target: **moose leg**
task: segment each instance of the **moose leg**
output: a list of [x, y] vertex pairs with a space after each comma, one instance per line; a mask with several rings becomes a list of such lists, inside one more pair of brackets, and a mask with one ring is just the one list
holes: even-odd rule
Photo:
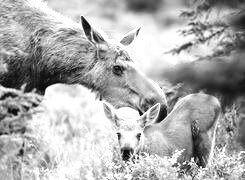
[[197, 164], [202, 167], [206, 167], [209, 161], [209, 157], [211, 153], [212, 149], [212, 140], [209, 135], [205, 132], [206, 133], [200, 133], [194, 140], [194, 148], [193, 150], [194, 154], [194, 158]]
[[213, 134], [213, 139], [212, 136], [208, 133], [210, 132], [201, 132], [198, 126], [196, 121], [193, 121], [191, 126], [192, 126], [191, 130], [192, 128], [193, 146], [193, 153], [194, 159], [198, 166], [204, 167], [208, 164], [210, 157], [211, 154], [213, 150], [215, 134]]

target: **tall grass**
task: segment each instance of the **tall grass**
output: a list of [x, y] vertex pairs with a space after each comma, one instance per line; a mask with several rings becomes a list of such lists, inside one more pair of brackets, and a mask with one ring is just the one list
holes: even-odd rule
[[[226, 128], [229, 117], [225, 122], [224, 117], [220, 122], [217, 134], [216, 147], [213, 161], [211, 165], [205, 168], [199, 168], [194, 161], [189, 162], [184, 166], [176, 163], [177, 158], [181, 152], [177, 152], [173, 157], [159, 157], [155, 155], [144, 154], [137, 157], [134, 161], [125, 163], [121, 159], [118, 150], [117, 138], [109, 121], [105, 118], [101, 102], [95, 99], [95, 95], [85, 88], [80, 86], [56, 85], [49, 87], [40, 106], [35, 109], [35, 113], [24, 123], [27, 129], [24, 133], [11, 133], [7, 135], [1, 135], [0, 138], [2, 144], [0, 148], [1, 154], [0, 159], [1, 163], [0, 167], [1, 179], [7, 180], [18, 179], [36, 179], [51, 180], [56, 179], [60, 180], [101, 179], [119, 180], [124, 179], [225, 179], [241, 179], [245, 178], [244, 153], [236, 150], [236, 143], [231, 140], [231, 136], [227, 134]], [[225, 114], [232, 119], [234, 111], [230, 111]]]
[[[80, 86], [70, 87], [61, 85], [55, 86], [48, 89], [41, 107], [42, 111], [34, 115], [28, 126], [31, 131], [30, 136], [40, 144], [34, 143], [37, 149], [35, 153], [29, 152], [30, 157], [23, 162], [20, 158], [18, 163], [23, 163], [21, 167], [23, 172], [20, 177], [15, 177], [15, 173], [8, 171], [8, 167], [1, 166], [2, 172], [7, 172], [7, 179], [41, 179], [50, 180], [57, 179], [61, 180], [98, 179], [174, 179], [244, 179], [244, 154], [241, 152], [231, 151], [226, 148], [222, 139], [222, 146], [216, 149], [215, 155], [212, 165], [206, 168], [200, 168], [193, 162], [189, 162], [186, 166], [188, 171], [182, 166], [176, 164], [176, 159], [181, 152], [177, 152], [173, 157], [166, 157], [162, 158], [155, 155], [144, 154], [138, 157], [135, 161], [126, 163], [121, 160], [118, 150], [117, 140], [113, 128], [105, 117], [103, 112], [102, 103], [96, 100], [94, 95], [88, 90]], [[217, 144], [221, 143], [220, 138], [225, 133], [220, 131]], [[77, 93], [70, 93], [72, 89]], [[219, 128], [223, 128], [220, 124]], [[7, 156], [12, 156], [11, 153]]]

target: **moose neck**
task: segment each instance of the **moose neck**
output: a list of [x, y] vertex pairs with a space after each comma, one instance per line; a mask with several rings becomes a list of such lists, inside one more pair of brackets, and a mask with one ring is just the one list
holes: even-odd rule
[[[12, 5], [7, 1], [2, 2], [0, 9], [0, 15], [8, 14], [8, 18], [1, 18], [2, 21], [10, 27], [18, 26], [13, 32], [6, 28], [10, 36], [3, 37], [1, 44], [3, 48], [14, 52], [13, 56], [6, 58], [6, 63], [8, 67], [8, 72], [0, 77], [0, 83], [5, 86], [15, 88], [19, 88], [24, 84], [26, 84], [26, 92], [36, 88], [38, 92], [43, 93], [47, 86], [57, 83], [63, 83], [70, 84], [79, 83], [91, 89], [97, 89], [93, 83], [90, 77], [86, 75], [96, 62], [95, 48], [85, 37], [80, 24], [75, 23], [59, 14], [49, 9], [48, 8], [45, 3], [35, 3], [35, 1], [17, 0]], [[23, 53], [15, 53], [14, 47]]]
[[[35, 56], [32, 60], [33, 73], [33, 77], [36, 78], [31, 81], [36, 88], [44, 91], [47, 86], [57, 83], [74, 84], [81, 84], [89, 88], [89, 89], [96, 90], [96, 87], [90, 77], [89, 72], [94, 66], [97, 61], [96, 52], [95, 47], [84, 38], [82, 36], [81, 30], [71, 29], [61, 29], [56, 32], [47, 33], [45, 37], [44, 36], [39, 47], [38, 43], [32, 50], [34, 49], [34, 53], [29, 53]], [[35, 65], [37, 62], [39, 66]], [[38, 53], [36, 52], [41, 51]]]
[[92, 80], [89, 72], [94, 66], [97, 60], [95, 47], [84, 38], [80, 29], [66, 29], [60, 29], [57, 31], [53, 31], [42, 29], [38, 30], [30, 37], [29, 44], [28, 43], [23, 51], [24, 53], [20, 55], [16, 55], [8, 59], [8, 72], [2, 77], [0, 79], [1, 84], [8, 87], [19, 88], [24, 84], [26, 84], [26, 91], [30, 91], [35, 88], [40, 94], [43, 94], [47, 86], [57, 83], [74, 84], [81, 84], [92, 90], [96, 91], [98, 89]]

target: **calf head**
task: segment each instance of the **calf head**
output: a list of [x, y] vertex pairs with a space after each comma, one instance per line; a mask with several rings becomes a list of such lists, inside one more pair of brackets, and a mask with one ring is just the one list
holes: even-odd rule
[[104, 103], [104, 109], [106, 117], [112, 122], [115, 127], [120, 149], [122, 159], [126, 161], [131, 159], [134, 155], [140, 152], [144, 144], [144, 128], [155, 121], [157, 117], [160, 109], [160, 105], [159, 103], [155, 105], [146, 111], [143, 115], [136, 119], [124, 119], [118, 116], [112, 107]]

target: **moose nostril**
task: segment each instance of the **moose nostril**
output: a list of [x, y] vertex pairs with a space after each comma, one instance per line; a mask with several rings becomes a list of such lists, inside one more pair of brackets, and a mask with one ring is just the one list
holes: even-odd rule
[[128, 161], [131, 157], [133, 154], [133, 149], [131, 148], [124, 148], [126, 149], [121, 149], [122, 158], [124, 161]]

